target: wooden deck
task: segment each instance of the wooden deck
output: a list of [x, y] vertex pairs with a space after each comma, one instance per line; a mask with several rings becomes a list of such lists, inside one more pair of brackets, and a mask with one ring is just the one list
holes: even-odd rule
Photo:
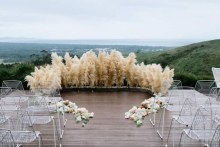
[[[128, 111], [133, 105], [139, 105], [144, 99], [150, 97], [146, 93], [136, 92], [90, 92], [92, 91], [82, 92], [84, 91], [76, 92], [70, 91], [62, 93], [62, 97], [69, 100], [74, 102], [80, 107], [85, 107], [91, 112], [95, 113], [94, 117], [84, 128], [80, 124], [76, 124], [74, 118], [72, 114], [68, 114], [66, 115], [68, 119], [63, 138], [62, 139], [62, 146], [65, 147], [123, 147], [160, 147], [165, 146], [166, 140], [161, 140], [156, 132], [155, 127], [149, 122], [150, 116], [147, 116], [144, 122], [143, 126], [137, 128], [133, 121], [124, 119], [124, 113]], [[170, 124], [171, 119], [171, 115], [167, 112], [165, 118], [165, 123], [164, 138], [166, 138]], [[185, 146], [203, 146], [199, 142], [195, 141], [195, 142], [192, 141]], [[53, 146], [53, 141], [49, 142], [45, 142], [43, 146]], [[156, 123], [159, 118], [161, 113], [157, 113]], [[179, 141], [178, 135], [175, 140], [177, 145]]]
[[[80, 107], [85, 107], [91, 112], [95, 112], [95, 117], [90, 121], [88, 125], [83, 128], [80, 124], [75, 124], [73, 117], [69, 113], [67, 124], [62, 141], [63, 146], [67, 147], [68, 146], [93, 147], [143, 147], [160, 147], [165, 145], [165, 141], [161, 140], [149, 120], [150, 116], [147, 116], [144, 122], [143, 126], [137, 128], [133, 121], [124, 119], [124, 113], [130, 109], [133, 105], [137, 105], [141, 103], [144, 99], [150, 97], [144, 93], [136, 92], [67, 92], [62, 94], [63, 98], [73, 101]], [[168, 114], [167, 112], [165, 126], [166, 126], [165, 133], [165, 137], [170, 123], [169, 112]], [[197, 144], [192, 144], [190, 145], [194, 146]], [[159, 114], [156, 116], [160, 116]], [[179, 141], [177, 138], [177, 142]]]

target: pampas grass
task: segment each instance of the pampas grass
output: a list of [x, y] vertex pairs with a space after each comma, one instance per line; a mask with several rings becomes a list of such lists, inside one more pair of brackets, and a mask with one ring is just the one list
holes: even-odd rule
[[[136, 64], [136, 56], [134, 53], [130, 53], [125, 59], [120, 51], [113, 50], [109, 53], [101, 50], [97, 56], [92, 50], [84, 53], [80, 59], [75, 55], [73, 59], [67, 52], [64, 57], [65, 58], [59, 57], [56, 53], [52, 53], [52, 64], [44, 67], [35, 67], [35, 71], [30, 75], [26, 76], [26, 80], [31, 89], [39, 88], [44, 83], [47, 81], [52, 81], [49, 86], [58, 89], [62, 87], [93, 87], [97, 86], [106, 87], [111, 87], [115, 86], [119, 87], [123, 86], [136, 87], [141, 87], [150, 89], [152, 92], [157, 93], [166, 94], [173, 81], [174, 70], [167, 67], [164, 70], [159, 64], [155, 64], [145, 65], [143, 63], [139, 64]], [[127, 81], [127, 85], [123, 85], [125, 80]]]
[[31, 73], [32, 74], [27, 76], [26, 75], [25, 80], [28, 81], [28, 86], [30, 86], [31, 90], [33, 90], [41, 88], [47, 88], [49, 87], [55, 89], [61, 89], [61, 79], [59, 74], [56, 69], [52, 68], [52, 66], [48, 65], [45, 67], [38, 67], [40, 68], [35, 67], [35, 71]]
[[104, 52], [105, 51], [100, 51], [98, 55], [97, 64], [97, 85], [107, 87], [108, 83], [108, 77], [109, 77], [108, 73], [109, 65], [109, 61], [110, 61], [108, 53]]
[[126, 59], [126, 68], [125, 66], [126, 70], [125, 68], [126, 72], [126, 78], [129, 86], [133, 86], [132, 87], [136, 85], [137, 83], [134, 82], [135, 78], [134, 76], [136, 71], [135, 70], [135, 66], [137, 66], [136, 63], [136, 55], [134, 53], [130, 53], [128, 57]]

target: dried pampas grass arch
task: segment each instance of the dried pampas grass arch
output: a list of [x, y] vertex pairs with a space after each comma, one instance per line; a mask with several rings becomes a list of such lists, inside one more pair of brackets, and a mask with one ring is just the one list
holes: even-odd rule
[[48, 81], [52, 81], [49, 87], [54, 89], [69, 88], [87, 88], [96, 89], [100, 88], [117, 89], [145, 89], [149, 92], [150, 91], [155, 94], [159, 93], [165, 96], [167, 92], [173, 81], [174, 69], [167, 67], [163, 69], [160, 64], [154, 64], [144, 65], [144, 63], [138, 64], [137, 65], [136, 56], [134, 53], [130, 53], [127, 57], [123, 57], [122, 53], [116, 50], [113, 50], [109, 53], [104, 51], [100, 51], [97, 56], [94, 51], [89, 51], [85, 53], [79, 59], [77, 56], [71, 57], [68, 52], [65, 54], [64, 58], [54, 53], [51, 54], [53, 64], [39, 67], [35, 67], [35, 71], [30, 74], [32, 75], [27, 75], [25, 79], [30, 87], [31, 90], [34, 90], [38, 88], [42, 88], [43, 83]]

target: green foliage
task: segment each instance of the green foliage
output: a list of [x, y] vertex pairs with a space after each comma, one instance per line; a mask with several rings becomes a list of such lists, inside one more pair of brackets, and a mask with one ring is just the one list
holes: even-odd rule
[[197, 76], [194, 75], [194, 74], [183, 72], [185, 73], [176, 73], [175, 75], [175, 79], [181, 80], [183, 85], [191, 86], [194, 87], [196, 83], [197, 79], [198, 80]]
[[175, 79], [179, 79], [182, 80], [184, 86], [185, 85], [190, 86], [194, 86], [197, 79], [198, 80], [209, 80], [213, 79], [213, 77], [211, 69], [213, 67], [220, 67], [220, 40], [211, 40], [213, 41], [209, 41], [197, 43], [177, 48], [168, 50], [161, 52], [145, 53], [137, 54], [137, 58], [138, 62], [143, 62], [146, 64], [157, 63], [162, 65], [162, 67], [169, 66], [175, 69]]
[[[37, 58], [43, 53], [42, 49], [48, 53], [55, 52], [60, 55], [64, 57], [65, 52], [70, 52], [68, 53], [80, 56], [87, 51], [92, 50], [97, 53], [99, 52], [99, 49], [103, 49], [107, 51], [109, 51], [113, 49], [116, 49], [121, 52], [126, 56], [131, 52], [140, 52], [138, 53], [144, 52], [161, 49], [166, 49], [169, 47], [153, 46], [149, 46], [129, 45], [101, 45], [71, 44], [66, 44], [60, 43], [62, 44], [56, 44], [52, 42], [50, 43], [12, 43], [0, 42], [0, 60], [2, 60], [3, 59], [5, 63], [13, 63], [17, 62], [22, 63], [26, 62], [30, 60], [28, 57], [32, 56], [32, 59]], [[35, 64], [39, 64], [41, 63], [37, 63]]]
[[19, 80], [23, 82], [23, 85], [26, 90], [27, 87], [27, 82], [24, 81], [25, 76], [30, 74], [30, 73], [34, 71], [34, 65], [32, 64], [28, 64], [22, 63], [24, 64], [15, 63], [17, 64], [12, 64], [8, 65], [0, 64], [0, 82], [1, 84], [3, 80]]
[[0, 64], [0, 82], [1, 84], [3, 80], [18, 80], [22, 81], [24, 88], [27, 89], [27, 83], [28, 82], [24, 81], [25, 76], [30, 75], [30, 73], [34, 71], [34, 67], [37, 66], [41, 65], [50, 64], [51, 62], [51, 54], [46, 51], [47, 50], [43, 50], [39, 53], [41, 54], [34, 54], [30, 56], [30, 61], [25, 63], [21, 63], [5, 64]]
[[50, 64], [51, 62], [51, 55], [48, 51], [44, 50], [42, 50], [40, 54], [34, 54], [30, 55], [30, 62], [37, 66], [46, 64]]

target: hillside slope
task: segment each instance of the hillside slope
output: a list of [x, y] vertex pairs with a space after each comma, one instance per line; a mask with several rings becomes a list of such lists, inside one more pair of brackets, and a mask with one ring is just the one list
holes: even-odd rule
[[185, 85], [189, 85], [193, 86], [195, 84], [196, 80], [207, 79], [213, 79], [213, 76], [211, 70], [212, 67], [220, 67], [220, 39], [218, 40], [214, 40], [197, 43], [173, 49], [168, 50], [163, 52], [147, 53], [141, 53], [137, 54], [137, 58], [139, 62], [145, 62], [145, 64], [154, 63], [159, 63], [163, 66], [167, 66], [167, 65], [175, 69], [175, 78], [177, 79], [181, 79]]

